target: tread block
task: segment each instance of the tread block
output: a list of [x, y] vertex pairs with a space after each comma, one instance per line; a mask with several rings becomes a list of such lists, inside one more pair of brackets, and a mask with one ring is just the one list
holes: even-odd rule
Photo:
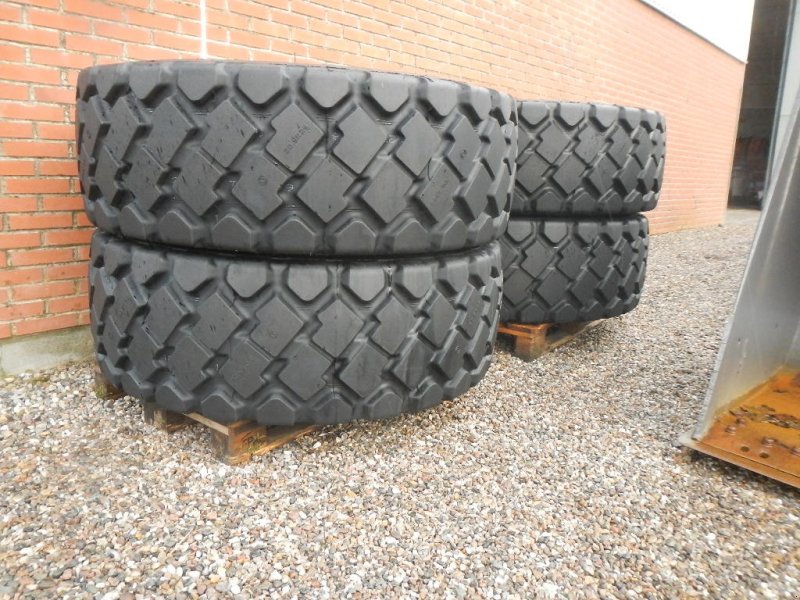
[[238, 110], [233, 102], [229, 98], [212, 111], [206, 119], [210, 127], [203, 140], [201, 147], [205, 150], [219, 163], [227, 168], [253, 137], [258, 133], [258, 129]]
[[275, 134], [265, 148], [288, 169], [293, 170], [297, 168], [323, 136], [323, 132], [297, 105], [291, 104], [278, 115], [272, 122]]
[[360, 174], [385, 142], [388, 136], [381, 126], [374, 122], [362, 108], [358, 107], [337, 125], [343, 135], [342, 139], [334, 148], [334, 154], [352, 169], [355, 173]]

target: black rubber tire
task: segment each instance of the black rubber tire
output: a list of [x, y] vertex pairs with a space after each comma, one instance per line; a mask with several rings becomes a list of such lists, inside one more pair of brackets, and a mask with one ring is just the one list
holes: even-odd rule
[[540, 220], [512, 216], [507, 232], [501, 241], [504, 276], [504, 291], [501, 312], [501, 322], [534, 324], [590, 321], [625, 314], [638, 305], [644, 282], [649, 241], [647, 219], [642, 215], [614, 220]]
[[91, 67], [82, 71], [78, 78], [77, 127], [80, 178], [89, 217], [100, 229], [126, 238], [178, 246], [285, 256], [397, 256], [461, 250], [484, 245], [502, 236], [508, 218], [516, 152], [516, 104], [509, 95], [464, 84], [405, 75], [327, 68], [252, 63], [187, 61], [139, 63]]
[[498, 242], [477, 250], [429, 258], [362, 262], [320, 261], [301, 262], [192, 253], [123, 240], [97, 232], [91, 246], [90, 289], [91, 320], [97, 358], [105, 377], [128, 394], [176, 412], [196, 411], [224, 423], [246, 418], [270, 425], [347, 422], [356, 419], [378, 419], [427, 408], [459, 395], [482, 378], [489, 365], [496, 330], [502, 282]]
[[663, 116], [655, 111], [601, 104], [534, 101], [518, 102], [519, 132], [517, 172], [511, 211], [512, 216], [601, 217], [625, 216], [651, 210], [656, 207], [662, 184], [665, 150], [665, 124]]

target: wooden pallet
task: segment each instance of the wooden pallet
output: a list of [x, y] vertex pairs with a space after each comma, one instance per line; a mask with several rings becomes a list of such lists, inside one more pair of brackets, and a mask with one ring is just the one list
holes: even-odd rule
[[[266, 453], [290, 442], [308, 433], [319, 429], [318, 425], [306, 425], [282, 427], [267, 427], [251, 421], [237, 421], [233, 423], [223, 424], [196, 413], [183, 414], [159, 408], [152, 403], [145, 403], [143, 407], [144, 421], [163, 431], [173, 432], [196, 423], [202, 424], [211, 429], [211, 444], [216, 455], [222, 462], [233, 465], [245, 463], [254, 456]], [[99, 368], [95, 366], [95, 391], [98, 397], [105, 400], [113, 400], [121, 397], [125, 394], [106, 380]]]
[[569, 342], [581, 333], [599, 325], [601, 320], [586, 322], [529, 325], [513, 323], [501, 323], [498, 328], [498, 334], [508, 335], [514, 338], [513, 355], [527, 361], [531, 361], [556, 348]]

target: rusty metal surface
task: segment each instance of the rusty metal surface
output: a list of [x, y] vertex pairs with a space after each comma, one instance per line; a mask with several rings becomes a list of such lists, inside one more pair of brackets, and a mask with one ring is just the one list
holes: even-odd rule
[[749, 469], [757, 471], [800, 488], [800, 370], [784, 369], [750, 392], [730, 404], [725, 411], [716, 417], [705, 435], [696, 441], [695, 449], [714, 455]]

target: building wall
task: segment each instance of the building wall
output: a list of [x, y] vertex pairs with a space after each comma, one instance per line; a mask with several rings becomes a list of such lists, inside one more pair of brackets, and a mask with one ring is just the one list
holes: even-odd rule
[[[207, 0], [207, 48], [209, 57], [305, 63], [329, 63], [447, 77], [509, 91], [518, 98], [593, 100], [656, 108], [667, 117], [667, 163], [661, 204], [650, 218], [654, 233], [719, 223], [724, 215], [744, 64], [638, 0], [441, 0], [370, 0], [364, 3], [351, 0]], [[73, 88], [80, 67], [124, 60], [198, 58], [201, 48], [200, 0], [1, 0], [0, 5], [0, 218], [0, 339], [86, 324], [86, 261], [91, 230], [82, 210], [75, 160]]]

